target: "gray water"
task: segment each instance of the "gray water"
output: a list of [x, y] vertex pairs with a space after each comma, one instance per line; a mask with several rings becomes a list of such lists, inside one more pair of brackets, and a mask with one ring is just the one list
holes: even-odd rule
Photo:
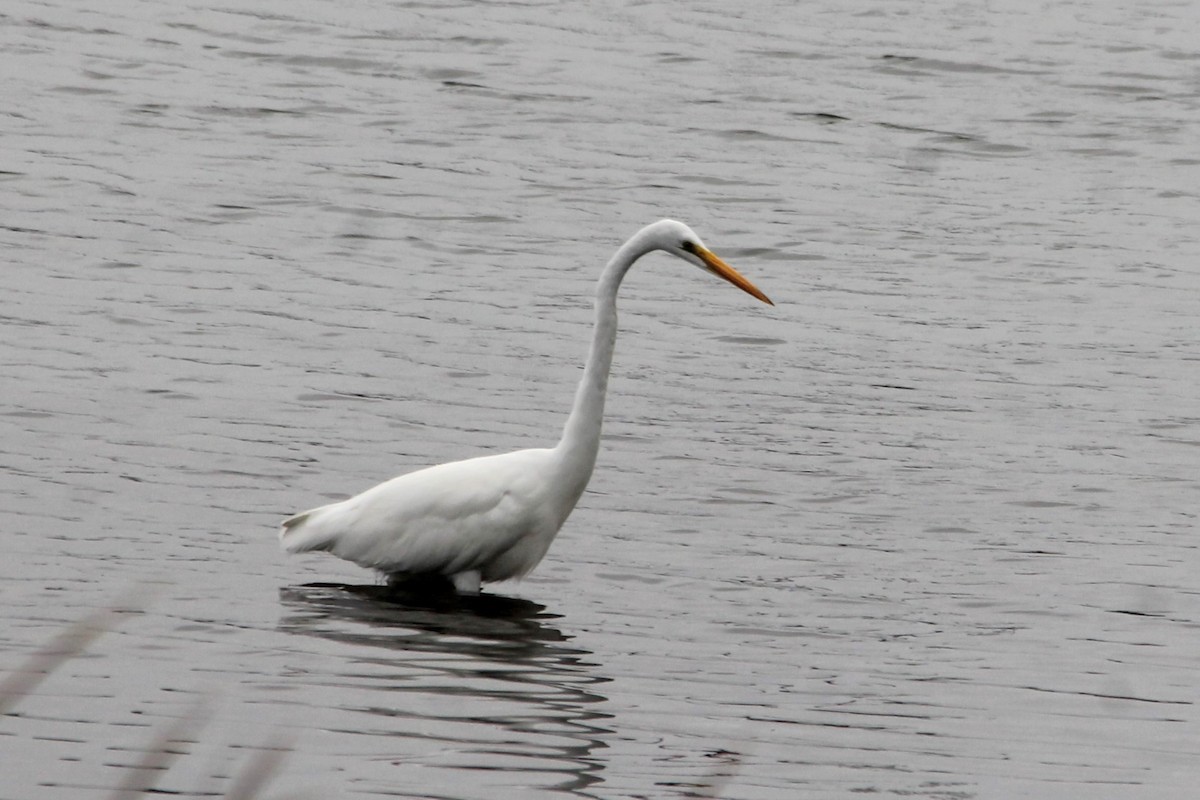
[[[224, 794], [264, 748], [286, 753], [262, 797], [613, 798], [1158, 798], [1187, 796], [1200, 778], [1200, 641], [1196, 538], [1200, 421], [1196, 313], [1200, 297], [1200, 14], [1191, 3], [498, 3], [260, 2], [237, 4], [9, 0], [0, 11], [0, 319], [0, 543], [0, 669], [12, 670], [94, 608], [128, 609], [0, 720], [0, 799], [107, 797], [128, 778], [186, 798]], [[538, 571], [461, 607], [424, 607], [380, 598], [373, 575], [326, 556], [283, 557], [274, 536], [279, 518], [426, 464], [555, 441], [590, 337], [593, 282], [612, 250], [643, 223], [681, 218], [776, 301], [773, 309], [662, 255], [645, 260], [627, 279], [602, 454], [590, 489]], [[130, 772], [183, 719], [169, 771]]]

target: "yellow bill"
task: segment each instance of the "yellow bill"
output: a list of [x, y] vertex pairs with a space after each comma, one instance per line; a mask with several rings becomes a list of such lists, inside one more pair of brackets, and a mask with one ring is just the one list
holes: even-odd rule
[[737, 271], [713, 253], [704, 247], [696, 246], [693, 253], [703, 261], [710, 271], [763, 302], [774, 306], [772, 301], [761, 291]]

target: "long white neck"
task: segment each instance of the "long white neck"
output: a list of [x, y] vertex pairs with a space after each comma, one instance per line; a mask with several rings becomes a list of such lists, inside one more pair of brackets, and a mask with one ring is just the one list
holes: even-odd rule
[[635, 261], [655, 248], [650, 241], [652, 236], [648, 228], [641, 231], [623, 245], [607, 264], [600, 277], [595, 303], [596, 320], [593, 339], [583, 375], [577, 390], [571, 412], [556, 450], [564, 457], [564, 469], [574, 482], [581, 482], [577, 491], [582, 492], [590, 476], [598, 453], [607, 385], [614, 349], [617, 330], [616, 296], [621, 282]]

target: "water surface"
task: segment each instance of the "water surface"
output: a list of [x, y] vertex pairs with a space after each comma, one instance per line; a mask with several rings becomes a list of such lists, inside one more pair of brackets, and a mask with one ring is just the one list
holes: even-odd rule
[[[1200, 432], [1197, 398], [1199, 22], [1186, 4], [1014, 3], [988, 10], [968, 4], [612, 3], [598, 5], [263, 2], [240, 6], [15, 1], [2, 12], [5, 128], [0, 147], [2, 529], [0, 667], [10, 671], [92, 609], [122, 606], [113, 626], [0, 719], [0, 799], [108, 797], [180, 719], [176, 761], [143, 781], [186, 798], [224, 794], [264, 750], [288, 753], [264, 796], [763, 798], [1157, 798], [1185, 795], [1199, 778], [1196, 506]], [[553, 442], [564, 419], [590, 332], [590, 297], [599, 268], [626, 235], [664, 215], [685, 220], [778, 303], [771, 309], [666, 257], [647, 258], [627, 279], [603, 450], [591, 488], [539, 570], [477, 602], [418, 604], [381, 597], [372, 575], [327, 557], [283, 558], [273, 532], [280, 517], [428, 463]]]

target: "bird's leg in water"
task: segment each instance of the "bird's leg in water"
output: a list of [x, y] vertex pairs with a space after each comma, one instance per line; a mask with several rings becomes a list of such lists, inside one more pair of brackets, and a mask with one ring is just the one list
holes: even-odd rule
[[477, 570], [473, 570], [454, 574], [452, 578], [455, 588], [460, 594], [469, 594], [476, 595], [480, 593], [481, 581], [481, 573]]
[[454, 594], [456, 586], [450, 577], [435, 573], [414, 573], [396, 572], [386, 574], [387, 583], [389, 590], [399, 593], [425, 596]]
[[416, 573], [394, 572], [386, 575], [389, 590], [402, 594], [428, 596], [461, 594], [468, 595], [480, 595], [481, 579], [481, 571], [473, 570], [449, 575], [434, 573]]

